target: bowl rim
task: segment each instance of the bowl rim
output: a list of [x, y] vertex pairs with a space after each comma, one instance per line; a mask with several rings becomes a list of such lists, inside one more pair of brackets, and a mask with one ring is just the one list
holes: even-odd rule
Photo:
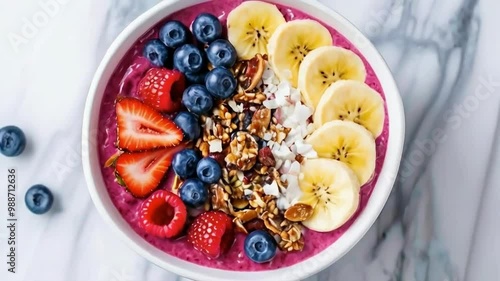
[[[359, 242], [379, 216], [390, 194], [397, 175], [403, 150], [405, 131], [405, 121], [403, 104], [395, 81], [385, 61], [373, 45], [352, 23], [330, 8], [317, 1], [299, 0], [265, 0], [301, 10], [333, 27], [349, 40], [361, 53], [372, 67], [380, 81], [385, 94], [387, 111], [389, 118], [389, 135], [384, 163], [368, 203], [353, 223], [338, 240], [319, 253], [294, 265], [278, 269], [253, 272], [238, 272], [238, 280], [301, 280], [326, 268], [342, 257]], [[233, 271], [205, 267], [173, 257], [154, 247], [137, 234], [119, 214], [109, 197], [103, 179], [99, 162], [97, 146], [97, 126], [102, 98], [109, 79], [121, 59], [138, 38], [159, 21], [170, 14], [187, 7], [211, 0], [163, 0], [139, 16], [121, 32], [108, 49], [97, 69], [89, 89], [84, 111], [82, 131], [82, 162], [87, 186], [93, 202], [104, 221], [111, 225], [115, 233], [133, 250], [155, 264], [178, 275], [197, 280], [234, 280]]]

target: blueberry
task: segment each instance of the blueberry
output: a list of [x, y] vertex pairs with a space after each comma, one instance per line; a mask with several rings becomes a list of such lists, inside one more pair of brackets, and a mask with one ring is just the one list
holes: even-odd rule
[[199, 161], [200, 157], [196, 151], [192, 149], [184, 149], [175, 155], [172, 161], [172, 165], [173, 169], [178, 176], [185, 179], [196, 175], [196, 168]]
[[52, 206], [53, 202], [53, 196], [50, 190], [46, 186], [38, 184], [33, 186], [29, 188], [25, 195], [25, 203], [28, 209], [32, 212], [36, 214], [43, 214], [47, 212]]
[[262, 263], [267, 262], [273, 259], [276, 254], [277, 249], [276, 242], [272, 236], [267, 232], [263, 230], [257, 230], [250, 233], [246, 238], [244, 242], [244, 251], [248, 258], [257, 263]]
[[202, 206], [208, 198], [208, 191], [204, 183], [200, 180], [196, 178], [192, 178], [184, 181], [180, 187], [180, 196], [182, 200], [187, 206], [195, 208]]
[[189, 30], [185, 25], [178, 21], [174, 20], [168, 22], [160, 29], [159, 33], [159, 37], [162, 42], [167, 46], [173, 48], [177, 48], [183, 45], [188, 43], [191, 34]]
[[212, 109], [213, 105], [213, 99], [211, 95], [206, 88], [202, 85], [192, 85], [185, 90], [183, 94], [182, 101], [183, 104], [189, 111], [199, 115], [208, 113]]
[[196, 170], [197, 175], [200, 180], [206, 183], [210, 184], [218, 182], [220, 178], [222, 173], [221, 168], [217, 161], [215, 159], [208, 157], [201, 159], [198, 163]]
[[245, 113], [243, 121], [243, 130], [248, 130], [249, 126], [251, 125], [254, 112], [247, 110]]
[[209, 72], [206, 77], [205, 83], [206, 87], [211, 94], [216, 98], [221, 99], [225, 99], [231, 97], [234, 93], [237, 87], [237, 82], [233, 75], [230, 71], [223, 67], [216, 67]]
[[12, 157], [20, 155], [24, 151], [26, 144], [26, 138], [22, 130], [15, 126], [7, 126], [0, 129], [0, 153], [8, 157]]
[[203, 70], [199, 71], [201, 72], [195, 73], [190, 73], [188, 72], [184, 73], [187, 80], [190, 84], [205, 84], [205, 79], [208, 72], [209, 71]]
[[173, 58], [174, 67], [183, 73], [197, 73], [201, 71], [206, 65], [206, 58], [204, 53], [198, 48], [194, 45], [190, 44], [186, 44], [174, 51], [174, 60]]
[[222, 37], [222, 25], [218, 18], [211, 14], [205, 13], [201, 13], [203, 14], [198, 15], [193, 22], [192, 27], [193, 33], [197, 40], [202, 43], [210, 43]]
[[237, 54], [235, 49], [232, 44], [228, 41], [224, 39], [218, 39], [210, 44], [206, 51], [208, 59], [215, 67], [219, 66], [223, 66], [227, 68], [231, 68], [235, 63], [237, 59]]
[[158, 39], [153, 39], [146, 42], [143, 51], [143, 56], [147, 58], [153, 65], [159, 67], [168, 66], [170, 62], [172, 55], [172, 50], [166, 46]]
[[201, 134], [201, 127], [199, 124], [198, 119], [193, 113], [187, 112], [181, 112], [179, 113], [178, 113], [174, 120], [175, 124], [183, 131], [186, 141], [187, 140], [191, 141], [199, 138]]

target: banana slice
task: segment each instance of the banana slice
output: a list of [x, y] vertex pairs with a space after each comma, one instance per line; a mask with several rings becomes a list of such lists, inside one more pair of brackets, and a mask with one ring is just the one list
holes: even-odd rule
[[371, 177], [375, 169], [376, 151], [374, 138], [370, 132], [362, 126], [350, 121], [345, 121], [335, 120], [324, 124], [310, 135], [305, 141], [312, 145], [320, 158], [330, 158], [341, 161], [349, 166], [357, 176], [361, 185], [365, 184]]
[[306, 220], [302, 222], [304, 226], [315, 231], [322, 232], [328, 232], [337, 229], [350, 219], [357, 209], [359, 205], [359, 197], [360, 185], [356, 176], [352, 170], [346, 165], [339, 161], [331, 159], [314, 159], [307, 160], [301, 168], [301, 174], [303, 174], [299, 182], [302, 195], [298, 202], [304, 203], [313, 207], [313, 214]]
[[227, 18], [228, 38], [236, 50], [239, 58], [246, 60], [253, 58], [257, 54], [268, 54], [267, 48], [268, 42], [277, 27], [286, 22], [284, 17], [275, 5], [259, 1], [245, 1], [229, 13]]
[[313, 20], [293, 20], [279, 26], [275, 31], [268, 44], [269, 60], [277, 76], [282, 80], [287, 80], [291, 83], [293, 87], [297, 87], [298, 75], [300, 65], [308, 53], [317, 48], [323, 46], [332, 45], [332, 37], [328, 29], [318, 22]]
[[364, 82], [366, 78], [366, 70], [363, 62], [360, 57], [351, 51], [340, 47], [330, 46], [325, 46], [316, 49], [310, 52], [303, 61], [299, 69], [298, 78], [298, 88], [301, 90], [304, 102], [311, 107], [315, 108], [326, 89], [333, 83], [339, 80], [355, 80]]
[[364, 83], [359, 81], [351, 80], [343, 80], [332, 84], [323, 94], [317, 106], [314, 116], [314, 123], [317, 128], [325, 123], [334, 120], [347, 120], [352, 121], [363, 126], [371, 132], [376, 139], [382, 132], [385, 118], [384, 102], [380, 94]]

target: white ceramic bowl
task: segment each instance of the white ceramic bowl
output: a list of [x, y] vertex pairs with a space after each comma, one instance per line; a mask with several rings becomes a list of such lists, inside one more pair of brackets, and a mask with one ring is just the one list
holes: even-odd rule
[[377, 183], [366, 207], [348, 230], [333, 244], [315, 256], [290, 267], [268, 271], [238, 273], [235, 279], [235, 272], [204, 267], [170, 256], [148, 243], [133, 230], [122, 217], [113, 204], [108, 194], [103, 180], [99, 163], [96, 135], [101, 101], [108, 81], [120, 60], [139, 37], [167, 15], [206, 0], [165, 0], [140, 16], [121, 33], [109, 48], [97, 70], [89, 92], [84, 115], [82, 138], [83, 166], [89, 190], [95, 205], [102, 216], [116, 231], [119, 236], [133, 249], [142, 256], [165, 269], [185, 277], [203, 281], [220, 280], [274, 281], [301, 280], [326, 268], [345, 254], [359, 241], [372, 225], [380, 213], [390, 193], [398, 171], [404, 139], [404, 117], [403, 108], [396, 84], [389, 69], [381, 56], [374, 47], [353, 25], [340, 15], [318, 2], [310, 0], [274, 0], [270, 1], [298, 9], [314, 17], [335, 28], [356, 46], [372, 66], [382, 85], [386, 97], [389, 120], [389, 135], [386, 158]]

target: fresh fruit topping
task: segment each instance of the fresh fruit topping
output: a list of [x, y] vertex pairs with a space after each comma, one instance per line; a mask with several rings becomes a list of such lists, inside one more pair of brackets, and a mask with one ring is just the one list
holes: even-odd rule
[[237, 57], [236, 51], [232, 44], [228, 41], [224, 39], [218, 39], [210, 44], [206, 51], [208, 59], [214, 67], [221, 66], [228, 68], [231, 68], [236, 63]]
[[43, 214], [50, 210], [52, 206], [54, 198], [52, 193], [45, 185], [38, 184], [29, 188], [25, 195], [25, 203], [28, 209], [35, 214]]
[[136, 151], [153, 149], [163, 147], [168, 147], [177, 145], [183, 140], [182, 131], [169, 119], [163, 116], [151, 107], [134, 98], [123, 98], [116, 103], [117, 126], [118, 134], [117, 144], [119, 148], [131, 151]]
[[262, 81], [262, 77], [266, 66], [265, 60], [262, 55], [258, 54], [249, 60], [239, 61], [237, 66], [235, 68], [235, 73], [238, 78], [238, 80], [245, 91], [252, 91]]
[[190, 38], [191, 34], [189, 30], [185, 25], [180, 22], [175, 20], [171, 20], [166, 23], [159, 31], [159, 37], [162, 42], [167, 46], [174, 49], [188, 43]]
[[146, 103], [152, 106], [159, 111], [170, 113], [178, 111], [181, 107], [181, 101], [183, 92], [185, 88], [185, 78], [179, 71], [162, 68], [153, 68], [148, 70], [144, 77], [139, 81], [138, 91], [139, 97]]
[[375, 138], [379, 136], [383, 129], [385, 117], [384, 102], [380, 94], [362, 82], [350, 80], [336, 82], [329, 87], [322, 96], [317, 106], [314, 116], [314, 123], [317, 128], [326, 123], [333, 120], [347, 120], [352, 121], [365, 127], [372, 133]]
[[190, 72], [184, 73], [187, 81], [191, 84], [205, 84], [205, 80], [207, 73], [208, 75], [208, 70], [201, 70], [200, 72], [196, 73], [188, 73]]
[[191, 141], [195, 140], [199, 138], [201, 134], [201, 127], [199, 123], [198, 119], [193, 113], [187, 112], [181, 112], [179, 113], [178, 113], [174, 120], [175, 123], [182, 131], [186, 140]]
[[172, 163], [172, 167], [175, 173], [180, 177], [184, 179], [191, 177], [196, 175], [196, 168], [200, 159], [199, 154], [195, 150], [191, 149], [185, 149], [174, 155]]
[[196, 17], [192, 24], [192, 28], [194, 36], [199, 42], [207, 44], [212, 42], [222, 37], [222, 25], [218, 18], [211, 14], [206, 13], [202, 13]]
[[24, 132], [19, 128], [15, 126], [7, 126], [0, 129], [0, 153], [8, 157], [13, 157], [18, 156], [24, 151], [26, 144], [26, 138]]
[[299, 67], [306, 55], [313, 50], [319, 47], [332, 45], [332, 37], [329, 31], [323, 25], [316, 21], [312, 20], [293, 20], [281, 25], [277, 27], [268, 44], [269, 60], [276, 74], [280, 80], [288, 80], [293, 87], [297, 87]]
[[203, 52], [193, 44], [185, 44], [177, 49], [174, 53], [174, 59], [173, 63], [175, 69], [177, 69], [183, 73], [197, 73], [203, 70], [206, 66], [206, 58], [204, 52]]
[[266, 146], [262, 148], [261, 148], [258, 153], [258, 159], [259, 161], [262, 165], [270, 167], [274, 167], [276, 165], [276, 161], [272, 152], [271, 148], [267, 146]]
[[309, 218], [313, 213], [314, 208], [312, 206], [302, 203], [297, 203], [287, 209], [284, 214], [285, 218], [293, 222], [300, 222], [305, 220]]
[[350, 121], [341, 121], [337, 120], [326, 123], [314, 132], [307, 138], [306, 142], [311, 145], [320, 158], [330, 158], [341, 161], [349, 166], [358, 177], [360, 184], [363, 185], [370, 180], [375, 169], [376, 157], [376, 148], [375, 141], [372, 134], [362, 126]]
[[207, 211], [195, 218], [188, 231], [188, 240], [193, 246], [197, 250], [201, 252], [210, 258], [215, 259], [224, 253], [230, 248], [234, 241], [234, 233], [232, 220], [226, 213], [219, 211]]
[[277, 247], [276, 242], [272, 236], [267, 232], [263, 230], [257, 230], [252, 232], [245, 238], [244, 245], [244, 250], [247, 257], [253, 261], [257, 263], [263, 263], [271, 261], [275, 256], [277, 251]]
[[312, 230], [320, 232], [327, 232], [332, 231], [340, 227], [351, 218], [357, 209], [359, 204], [359, 198], [360, 184], [354, 172], [345, 164], [339, 161], [331, 159], [312, 159], [306, 161], [301, 168], [301, 173], [304, 176], [299, 178], [299, 185], [302, 192], [299, 202], [312, 207], [314, 211], [306, 220], [302, 221], [303, 225]]
[[195, 178], [191, 178], [184, 181], [180, 187], [180, 196], [183, 202], [188, 206], [193, 208], [197, 208], [203, 205], [206, 201], [208, 197], [208, 192], [207, 188], [201, 180]]
[[146, 231], [148, 234], [162, 238], [171, 238], [181, 234], [187, 219], [187, 211], [185, 206], [180, 197], [166, 190], [157, 190], [141, 204], [139, 212], [139, 224], [142, 229]]
[[170, 63], [172, 56], [172, 50], [163, 44], [160, 40], [156, 39], [151, 40], [147, 41], [143, 49], [143, 56], [149, 60], [151, 64], [157, 67], [162, 67], [170, 65]]
[[216, 160], [212, 158], [208, 157], [201, 159], [198, 164], [196, 169], [196, 173], [199, 179], [204, 182], [208, 184], [212, 184], [218, 182], [221, 177], [222, 172], [220, 166]]
[[299, 69], [298, 76], [298, 87], [301, 91], [304, 102], [311, 107], [316, 108], [320, 99], [328, 87], [339, 80], [354, 80], [364, 82], [366, 77], [366, 72], [364, 64], [360, 57], [351, 51], [340, 47], [332, 46], [323, 46], [311, 51], [302, 62]]
[[233, 95], [237, 87], [237, 82], [232, 73], [228, 69], [221, 67], [216, 67], [210, 71], [207, 75], [205, 84], [207, 89], [215, 98], [220, 99], [227, 99]]
[[257, 54], [268, 54], [267, 44], [278, 26], [286, 22], [284, 17], [275, 5], [259, 1], [245, 1], [229, 13], [227, 18], [228, 38], [237, 51], [238, 57], [247, 60], [252, 58]]
[[153, 191], [156, 189], [164, 177], [168, 169], [175, 154], [184, 148], [181, 144], [179, 146], [147, 152], [131, 153], [124, 153], [119, 156], [116, 161], [116, 172], [123, 182], [130, 193], [136, 197], [140, 198], [148, 196]]
[[189, 111], [199, 115], [207, 114], [211, 110], [213, 106], [213, 98], [204, 85], [192, 85], [185, 90], [182, 98], [182, 102]]

